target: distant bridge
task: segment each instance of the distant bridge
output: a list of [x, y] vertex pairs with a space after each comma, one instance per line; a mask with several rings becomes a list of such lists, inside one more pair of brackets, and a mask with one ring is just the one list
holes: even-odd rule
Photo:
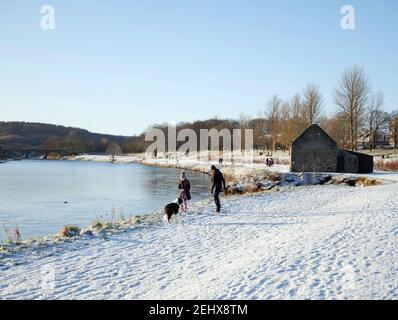
[[[3, 157], [8, 158], [17, 158], [28, 159], [32, 154], [36, 154], [43, 158], [44, 159], [46, 159], [48, 155], [52, 153], [58, 155], [62, 157], [68, 155], [66, 149], [51, 149], [31, 148], [2, 148], [4, 149], [0, 149], [0, 152]], [[21, 156], [16, 156], [19, 155]]]

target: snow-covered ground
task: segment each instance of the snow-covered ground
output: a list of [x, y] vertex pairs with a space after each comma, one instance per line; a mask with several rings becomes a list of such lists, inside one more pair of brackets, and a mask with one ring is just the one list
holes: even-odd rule
[[229, 299], [398, 299], [398, 183], [394, 182], [396, 175], [387, 175], [392, 182], [371, 187], [352, 187], [337, 185], [298, 187], [274, 193], [239, 196], [223, 200], [223, 214], [215, 214], [212, 202], [195, 205], [189, 214], [183, 215], [169, 225], [158, 224], [146, 227], [139, 227], [130, 231], [103, 238], [80, 239], [67, 243], [56, 245], [22, 258], [19, 264], [0, 271], [0, 299]]

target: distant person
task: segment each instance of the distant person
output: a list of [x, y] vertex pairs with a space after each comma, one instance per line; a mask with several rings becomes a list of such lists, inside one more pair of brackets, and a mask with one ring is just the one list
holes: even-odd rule
[[181, 203], [182, 209], [185, 213], [188, 209], [187, 204], [190, 199], [191, 201], [190, 187], [191, 189], [190, 182], [187, 178], [185, 172], [182, 172], [178, 182], [178, 188], [180, 193], [179, 198], [183, 199], [182, 200], [182, 205]]
[[274, 159], [272, 158], [271, 157], [269, 161], [269, 165], [271, 168], [274, 164]]
[[267, 157], [265, 162], [266, 164], [266, 166], [269, 166], [269, 159]]
[[217, 167], [213, 165], [211, 166], [212, 174], [212, 185], [211, 192], [214, 196], [214, 200], [216, 205], [216, 211], [217, 213], [221, 212], [221, 205], [219, 196], [223, 189], [225, 190], [226, 189], [225, 182], [223, 175], [220, 170], [216, 168]]
[[219, 164], [222, 165], [223, 163], [223, 159], [221, 156], [219, 159]]

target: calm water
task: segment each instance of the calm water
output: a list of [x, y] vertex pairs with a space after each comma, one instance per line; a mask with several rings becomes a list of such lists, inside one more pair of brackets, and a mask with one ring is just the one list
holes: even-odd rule
[[[91, 223], [96, 218], [109, 216], [113, 207], [118, 217], [122, 211], [126, 215], [144, 214], [161, 209], [168, 203], [174, 200], [178, 194], [177, 181], [181, 170], [145, 166], [138, 164], [123, 164], [68, 161], [10, 161], [4, 164], [0, 164], [0, 223], [1, 230], [5, 224], [11, 231], [17, 223], [20, 229], [23, 239], [57, 233], [64, 224], [71, 224], [84, 227]], [[208, 198], [209, 175], [187, 172], [192, 186], [192, 202]], [[2, 229], [0, 240], [5, 238]]]

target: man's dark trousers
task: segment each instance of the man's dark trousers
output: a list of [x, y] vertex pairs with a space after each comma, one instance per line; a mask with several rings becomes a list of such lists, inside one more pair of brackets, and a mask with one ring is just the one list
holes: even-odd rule
[[219, 196], [221, 191], [221, 188], [216, 188], [214, 192], [214, 199], [217, 209], [217, 211], [220, 211], [221, 209], [221, 205]]

